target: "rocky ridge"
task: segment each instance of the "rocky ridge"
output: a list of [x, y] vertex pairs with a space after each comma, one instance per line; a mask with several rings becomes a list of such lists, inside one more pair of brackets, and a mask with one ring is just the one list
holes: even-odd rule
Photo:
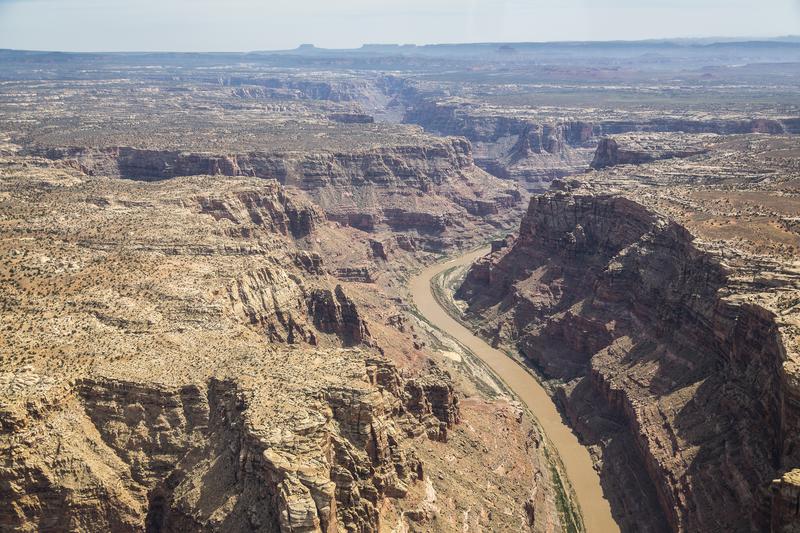
[[642, 164], [661, 159], [688, 157], [705, 153], [704, 142], [714, 137], [703, 134], [643, 134], [639, 133], [625, 136], [604, 137], [599, 140], [590, 167], [594, 169], [599, 169], [622, 164]]
[[[482, 331], [496, 342], [514, 345], [527, 360], [553, 381], [555, 393], [575, 427], [588, 442], [597, 442], [604, 449], [601, 471], [610, 487], [625, 480], [619, 471], [640, 468], [653, 486], [618, 488], [611, 493], [623, 495], [615, 507], [621, 524], [642, 528], [642, 511], [650, 511], [656, 531], [660, 514], [674, 531], [718, 530], [745, 531], [766, 529], [770, 524], [770, 485], [773, 479], [799, 465], [795, 448], [797, 393], [795, 385], [796, 323], [780, 309], [747, 302], [740, 291], [727, 289], [729, 276], [710, 253], [697, 249], [690, 233], [679, 225], [623, 197], [556, 193], [532, 199], [515, 244], [489, 255], [471, 269], [459, 293], [469, 304], [469, 317], [481, 317]], [[625, 456], [623, 443], [630, 436], [639, 457]], [[629, 518], [623, 510], [636, 505], [640, 509]]]
[[[613, 148], [610, 141], [604, 141], [604, 137], [637, 132], [653, 134], [673, 133], [726, 135], [752, 133], [785, 134], [799, 132], [800, 121], [792, 117], [751, 117], [733, 113], [728, 117], [710, 117], [705, 114], [680, 113], [662, 114], [639, 110], [599, 110], [595, 109], [504, 106], [461, 97], [449, 97], [406, 89], [406, 97], [410, 102], [404, 119], [439, 134], [464, 136], [473, 143], [476, 162], [483, 168], [500, 177], [518, 181], [531, 191], [547, 190], [550, 180], [582, 173], [591, 162], [594, 169], [607, 165], [604, 158]], [[634, 163], [652, 159], [624, 151], [620, 157]], [[676, 155], [692, 153], [676, 149], [672, 151]], [[601, 156], [594, 164], [595, 153]]]
[[[450, 387], [432, 377], [421, 382], [401, 379], [391, 363], [366, 358], [359, 350], [305, 354], [299, 351], [277, 351], [271, 359], [250, 362], [236, 369], [245, 376], [213, 377], [206, 383], [162, 384], [106, 375], [100, 370], [79, 382], [76, 390], [44, 410], [21, 412], [25, 404], [3, 413], [21, 422], [4, 439], [4, 448], [27, 450], [6, 465], [4, 499], [9, 504], [2, 516], [3, 527], [50, 528], [66, 523], [78, 528], [106, 527], [120, 531], [171, 531], [200, 530], [329, 531], [337, 528], [375, 531], [379, 523], [379, 503], [385, 497], [403, 498], [414, 480], [423, 478], [423, 467], [408, 443], [421, 434], [442, 440], [459, 413]], [[266, 362], [277, 370], [275, 383], [259, 383], [245, 377]], [[290, 385], [290, 375], [304, 381], [334, 370], [330, 365], [341, 365], [325, 388], [309, 387], [308, 381]], [[42, 483], [42, 491], [17, 490], [22, 474]], [[54, 451], [40, 433], [43, 426], [59, 432]], [[39, 379], [34, 373], [12, 374], [10, 384]], [[300, 377], [291, 367], [279, 367], [277, 363], [300, 365], [308, 371]], [[282, 390], [282, 409], [275, 405], [274, 388]], [[41, 402], [39, 390], [26, 398], [26, 403]], [[89, 457], [84, 449], [97, 450]]]
[[[98, 523], [112, 530], [229, 530], [568, 531], [558, 462], [540, 431], [474, 357], [419, 318], [404, 300], [406, 279], [421, 265], [517, 226], [527, 200], [514, 186], [619, 194], [660, 215], [643, 214], [630, 203], [596, 212], [631, 218], [619, 241], [565, 222], [566, 240], [543, 248], [559, 260], [538, 285], [515, 281], [514, 309], [490, 309], [495, 337], [513, 344], [518, 335], [558, 340], [525, 348], [555, 376], [548, 383], [593, 451], [623, 529], [659, 531], [668, 523], [662, 508], [678, 501], [672, 524], [713, 524], [734, 501], [754, 508], [742, 524], [796, 530], [797, 477], [790, 429], [796, 426], [792, 361], [786, 361], [777, 385], [771, 372], [773, 322], [787, 354], [797, 353], [798, 166], [795, 44], [789, 43], [677, 43], [367, 46], [354, 52], [304, 48], [272, 54], [63, 54], [5, 51], [0, 98], [0, 300], [4, 320], [0, 332], [0, 393], [3, 500], [0, 529], [87, 529]], [[683, 314], [722, 337], [743, 328], [753, 338], [669, 338], [671, 314]], [[672, 302], [662, 317], [654, 305], [640, 310], [628, 295], [615, 293], [645, 272], [652, 302], [663, 297]], [[658, 290], [672, 258], [665, 250], [678, 250], [686, 275]], [[762, 430], [758, 421], [771, 419], [776, 395], [783, 404], [779, 426]], [[684, 277], [710, 302], [700, 306], [680, 288]], [[604, 353], [606, 345], [627, 354], [626, 337], [636, 343], [629, 362]], [[763, 460], [776, 441], [787, 443], [770, 466]], [[738, 409], [760, 430], [743, 436]], [[529, 299], [545, 317], [527, 325]], [[612, 252], [586, 244], [586, 234], [609, 244]], [[498, 257], [514, 243], [508, 238], [492, 244]], [[402, 120], [459, 137], [442, 139]], [[586, 171], [597, 153], [612, 165]], [[766, 383], [775, 390], [759, 398], [750, 394]], [[696, 237], [684, 247], [685, 236], [664, 214]], [[584, 261], [585, 282], [568, 267]], [[508, 317], [518, 309], [522, 333]], [[730, 377], [717, 396], [707, 390]], [[731, 438], [721, 443], [710, 427]], [[708, 268], [707, 281], [692, 269]], [[610, 322], [606, 312], [628, 318]]]
[[[13, 351], [4, 354], [3, 447], [6, 451], [3, 527], [35, 530], [66, 523], [78, 528], [103, 527], [117, 531], [242, 530], [286, 531], [377, 530], [381, 501], [386, 497], [401, 498], [424, 471], [410, 444], [421, 436], [444, 441], [460, 413], [449, 378], [434, 368], [417, 378], [403, 377], [375, 345], [357, 307], [341, 285], [292, 263], [293, 241], [308, 237], [320, 222], [311, 205], [290, 197], [276, 181], [181, 178], [154, 189], [151, 185], [125, 187], [107, 179], [89, 179], [56, 173], [39, 193], [39, 202], [71, 205], [71, 219], [61, 227], [38, 227], [38, 206], [17, 199], [12, 212], [30, 218], [16, 232], [55, 231], [58, 237], [40, 240], [41, 262], [20, 240], [4, 239], [11, 273], [39, 268], [38, 287], [27, 287], [30, 277], [15, 278], [4, 298], [4, 314], [13, 324], [41, 323], [37, 300], [48, 294], [46, 316], [57, 308], [61, 323], [81, 325], [66, 336], [53, 324], [34, 339], [19, 328], [9, 332], [4, 341]], [[125, 290], [132, 268], [169, 275], [136, 281], [140, 289]], [[208, 289], [200, 289], [207, 268], [223, 270]], [[214, 197], [201, 195], [209, 179], [215, 180]], [[4, 178], [6, 190], [14, 190], [11, 172]], [[42, 489], [34, 491], [25, 479], [36, 479]], [[15, 185], [35, 193], [24, 179]], [[103, 272], [103, 282], [91, 281], [96, 272]], [[61, 370], [57, 379], [48, 370], [50, 365]], [[71, 287], [61, 294], [49, 292], [56, 287]], [[224, 349], [211, 338], [226, 337]], [[250, 257], [265, 266], [253, 269]], [[18, 356], [30, 362], [19, 367]]]
[[[448, 234], [469, 233], [467, 223], [486, 224], [488, 216], [494, 225], [509, 224], [520, 203], [522, 196], [516, 187], [491, 176], [474, 165], [469, 143], [456, 137], [442, 140], [392, 147], [340, 152], [257, 153], [217, 155], [211, 153], [149, 150], [130, 148], [35, 148], [33, 153], [71, 165], [90, 175], [107, 175], [139, 180], [160, 180], [192, 175], [247, 176], [276, 180], [290, 190], [302, 190], [322, 211], [328, 219], [366, 231], [412, 232], [419, 244], [431, 248], [441, 248]], [[294, 223], [309, 224], [309, 220]]]
[[[373, 257], [369, 233], [332, 223], [304, 191], [264, 178], [233, 176], [185, 176], [153, 182], [92, 175], [66, 161], [10, 156], [2, 158], [2, 303], [4, 322], [0, 384], [0, 447], [3, 451], [0, 527], [20, 531], [105, 528], [116, 531], [375, 531], [387, 527], [455, 531], [465, 524], [561, 531], [549, 466], [544, 462], [540, 432], [515, 414], [507, 399], [492, 400], [474, 391], [463, 408], [452, 377], [433, 361], [423, 329], [386, 289], [396, 274], [389, 270], [381, 284], [338, 279], [342, 262], [325, 247], [347, 245], [346, 259], [387, 270], [388, 259]], [[386, 250], [395, 265], [418, 264], [422, 257], [400, 233]], [[503, 466], [511, 453], [518, 472], [490, 471], [465, 451], [483, 448], [482, 460]], [[490, 492], [463, 492], [464, 483], [481, 483]], [[481, 431], [476, 435], [458, 426], [463, 416]], [[459, 506], [497, 510], [464, 516]], [[490, 439], [498, 430], [507, 437], [503, 449]], [[457, 473], [448, 470], [454, 460], [460, 465]]]

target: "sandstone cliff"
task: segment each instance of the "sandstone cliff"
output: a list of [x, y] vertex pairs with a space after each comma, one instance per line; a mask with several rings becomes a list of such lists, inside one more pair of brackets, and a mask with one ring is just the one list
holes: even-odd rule
[[628, 164], [642, 164], [661, 159], [687, 157], [704, 153], [702, 142], [707, 137], [700, 135], [671, 134], [671, 135], [636, 134], [625, 136], [620, 138], [604, 137], [599, 140], [594, 156], [589, 166], [594, 169], [600, 169], [617, 165]]
[[[241, 377], [213, 377], [205, 383], [170, 384], [117, 378], [100, 373], [80, 381], [76, 390], [46, 407], [32, 411], [32, 402], [53, 401], [52, 391], [26, 389], [28, 405], [5, 406], [4, 414], [27, 422], [2, 436], [3, 447], [13, 455], [4, 467], [2, 497], [5, 504], [0, 520], [4, 528], [24, 530], [76, 528], [122, 531], [326, 531], [341, 530], [378, 531], [379, 509], [383, 497], [401, 498], [424, 471], [409, 442], [420, 434], [440, 439], [457, 419], [457, 404], [451, 388], [438, 376], [419, 383], [402, 379], [391, 364], [355, 351], [306, 353], [295, 351], [276, 353], [272, 359], [273, 378], [268, 384]], [[323, 389], [310, 388], [302, 382], [322, 370], [334, 373]], [[42, 379], [36, 375], [4, 374], [10, 385]], [[291, 364], [303, 369], [292, 381]], [[276, 405], [275, 387], [280, 387], [281, 406]], [[60, 436], [48, 435], [46, 427], [59, 432]], [[257, 367], [238, 368], [252, 374]]]
[[[464, 403], [452, 376], [433, 360], [419, 324], [381, 284], [340, 279], [338, 259], [324, 249], [335, 246], [350, 261], [375, 263], [368, 234], [329, 221], [303, 190], [252, 177], [186, 176], [152, 182], [86, 175], [84, 169], [45, 159], [4, 159], [0, 197], [3, 203], [0, 275], [6, 281], [0, 294], [4, 325], [0, 341], [0, 529], [12, 531], [377, 531], [388, 528], [455, 531], [465, 525], [561, 532], [553, 479], [538, 430], [516, 416], [508, 401], [474, 393]], [[403, 253], [412, 265], [414, 239], [399, 235], [383, 250], [393, 262]], [[464, 518], [462, 504], [477, 511]], [[470, 429], [458, 427], [466, 416]]]
[[[410, 104], [404, 120], [441, 134], [464, 136], [473, 143], [476, 162], [483, 168], [500, 177], [519, 181], [532, 191], [546, 190], [553, 179], [584, 172], [589, 164], [597, 168], [619, 163], [637, 163], [662, 158], [657, 154], [635, 149], [616, 151], [603, 136], [625, 134], [653, 134], [677, 132], [687, 134], [729, 134], [762, 133], [775, 134], [796, 133], [796, 118], [775, 118], [751, 117], [747, 115], [713, 118], [677, 112], [668, 116], [641, 110], [625, 113], [575, 108], [562, 109], [529, 107], [516, 107], [485, 103], [479, 100], [453, 97], [406, 88], [399, 93]], [[671, 155], [660, 154], [664, 157], [681, 156], [684, 152], [676, 147]]]
[[[291, 191], [301, 191], [317, 205], [328, 219], [369, 232], [392, 230], [417, 234], [421, 245], [432, 249], [441, 248], [446, 236], [469, 239], [471, 226], [478, 225], [490, 226], [509, 224], [520, 207], [521, 194], [517, 188], [490, 175], [474, 165], [470, 145], [463, 139], [450, 138], [439, 140], [422, 140], [415, 144], [339, 152], [328, 151], [283, 153], [258, 152], [223, 154], [161, 150], [150, 150], [127, 147], [95, 148], [36, 148], [29, 151], [49, 158], [70, 163], [89, 174], [116, 176], [138, 180], [159, 180], [195, 175], [248, 176], [276, 180]], [[288, 229], [297, 236], [308, 233], [316, 217], [312, 210], [298, 211], [290, 205], [291, 199], [277, 198], [289, 211]], [[247, 211], [255, 217], [252, 198], [240, 197], [231, 206], [221, 206], [216, 199], [207, 199], [204, 209], [216, 217], [235, 216], [230, 210]]]
[[236, 97], [245, 98], [305, 99], [338, 102], [358, 102], [371, 107], [382, 103], [387, 97], [380, 88], [378, 80], [352, 76], [331, 76], [330, 72], [327, 77], [297, 76], [265, 77], [248, 77], [232, 76], [221, 80], [224, 85], [234, 87], [232, 92]]
[[422, 99], [413, 104], [404, 119], [408, 122], [419, 124], [427, 129], [441, 134], [464, 136], [474, 144], [476, 162], [483, 168], [500, 177], [528, 182], [534, 190], [552, 179], [583, 171], [591, 158], [592, 142], [596, 134], [594, 125], [578, 120], [549, 121], [521, 118], [512, 114], [496, 113], [484, 113], [468, 104], [438, 102]]
[[[444, 442], [459, 419], [458, 401], [448, 375], [433, 367], [402, 375], [372, 339], [362, 312], [343, 286], [321, 271], [321, 262], [300, 246], [323, 224], [314, 207], [295, 197], [274, 181], [233, 179], [223, 182], [211, 177], [180, 178], [157, 185], [54, 174], [49, 176], [49, 190], [38, 201], [66, 205], [74, 220], [45, 229], [61, 237], [39, 239], [34, 253], [21, 239], [7, 255], [14, 281], [2, 295], [4, 314], [14, 326], [4, 337], [3, 372], [0, 376], [0, 448], [5, 459], [0, 477], [0, 528], [9, 530], [218, 531], [378, 531], [385, 498], [403, 498], [425, 472], [416, 452], [420, 438]], [[14, 205], [15, 217], [39, 208], [20, 198]], [[20, 226], [20, 231], [38, 231], [35, 224]], [[23, 166], [20, 184], [29, 187]], [[23, 329], [36, 323], [35, 336]]]
[[[653, 487], [641, 482], [615, 486], [616, 514], [625, 528], [658, 528], [659, 513], [674, 531], [749, 531], [766, 529], [770, 521], [770, 482], [796, 465], [797, 401], [792, 375], [783, 366], [797, 356], [787, 353], [776, 314], [726, 291], [727, 274], [710, 255], [697, 249], [686, 229], [622, 197], [557, 193], [532, 199], [515, 244], [485, 257], [471, 269], [459, 293], [469, 304], [469, 316], [482, 321], [484, 333], [499, 343], [513, 343], [528, 362], [554, 381], [555, 393], [572, 422], [586, 440], [603, 445], [603, 481], [613, 487], [625, 478], [620, 472], [639, 469]], [[654, 523], [625, 514], [624, 508], [646, 509], [657, 502], [659, 510], [649, 509]], [[632, 458], [622, 445], [630, 437], [637, 454]]]

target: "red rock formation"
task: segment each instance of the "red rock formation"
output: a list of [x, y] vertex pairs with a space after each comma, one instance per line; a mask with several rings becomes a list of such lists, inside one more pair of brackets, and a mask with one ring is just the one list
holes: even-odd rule
[[592, 149], [598, 140], [601, 145], [595, 155], [593, 169], [623, 163], [638, 163], [666, 157], [681, 156], [681, 152], [658, 155], [635, 150], [618, 151], [604, 144], [603, 136], [639, 132], [661, 133], [678, 132], [697, 134], [791, 133], [797, 130], [797, 118], [750, 118], [746, 116], [722, 118], [667, 117], [657, 114], [638, 114], [627, 120], [590, 113], [578, 118], [568, 116], [541, 116], [541, 111], [522, 106], [518, 111], [512, 108], [483, 103], [478, 100], [455, 98], [443, 98], [440, 94], [428, 95], [411, 87], [398, 90], [408, 106], [404, 121], [421, 125], [428, 130], [439, 134], [464, 136], [473, 143], [477, 164], [500, 178], [520, 180], [533, 190], [546, 190], [550, 181], [564, 176], [582, 173], [592, 159]]
[[[458, 404], [447, 377], [435, 370], [414, 380], [404, 379], [390, 362], [352, 351], [346, 353], [347, 364], [329, 369], [359, 380], [335, 379], [321, 390], [310, 390], [298, 375], [295, 396], [275, 407], [275, 391], [269, 386], [263, 389], [234, 378], [211, 378], [205, 383], [175, 386], [118, 379], [100, 375], [81, 380], [74, 393], [70, 392], [40, 412], [30, 425], [66, 426], [63, 438], [49, 438], [50, 451], [29, 444], [21, 454], [13, 454], [0, 473], [0, 523], [6, 528], [64, 529], [64, 523], [78, 528], [120, 531], [255, 530], [290, 532], [352, 530], [371, 532], [380, 530], [379, 506], [385, 497], [404, 498], [410, 483], [423, 477], [423, 466], [408, 443], [420, 435], [445, 440], [447, 428], [458, 420]], [[307, 354], [305, 366], [332, 363], [319, 352]], [[298, 357], [298, 352], [288, 352], [274, 361]], [[54, 453], [60, 458], [54, 464], [47, 458]]]
[[367, 327], [351, 299], [346, 295], [340, 284], [333, 290], [327, 288], [309, 287], [300, 278], [277, 267], [265, 267], [246, 273], [227, 288], [234, 312], [241, 316], [259, 330], [263, 330], [270, 342], [287, 343], [291, 344], [303, 342], [318, 345], [320, 333], [334, 335], [345, 345], [359, 344], [369, 338]]
[[785, 353], [772, 312], [724, 295], [726, 275], [711, 257], [693, 246], [691, 235], [682, 227], [624, 198], [609, 196], [575, 196], [559, 193], [532, 199], [514, 246], [494, 252], [473, 266], [459, 294], [469, 302], [469, 316], [485, 321], [484, 332], [498, 342], [512, 342], [534, 366], [562, 383], [558, 395], [573, 423], [591, 441], [605, 441], [604, 469], [610, 472], [623, 460], [629, 470], [637, 465], [610, 445], [609, 425], [602, 417], [618, 417], [637, 450], [639, 464], [652, 483], [661, 511], [673, 531], [751, 531], [767, 529], [770, 519], [769, 485], [782, 470], [798, 464], [794, 448], [797, 414], [782, 368]]
[[[416, 233], [432, 237], [447, 231], [461, 231], [470, 224], [483, 224], [485, 218], [510, 221], [521, 200], [520, 191], [474, 166], [470, 144], [462, 138], [427, 139], [405, 145], [355, 150], [351, 152], [299, 152], [285, 153], [257, 152], [234, 154], [141, 149], [129, 147], [105, 148], [50, 148], [32, 151], [48, 158], [72, 162], [92, 174], [123, 177], [138, 180], [159, 180], [195, 175], [253, 176], [277, 181], [287, 189], [264, 185], [270, 191], [264, 195], [244, 193], [235, 198], [204, 197], [199, 199], [202, 210], [218, 219], [227, 218], [237, 223], [250, 217], [252, 224], [266, 221], [265, 212], [281, 211], [284, 220], [272, 220], [278, 230], [300, 238], [308, 235], [323, 215], [330, 220], [366, 231], [392, 230]], [[320, 207], [320, 211], [290, 195], [287, 190], [306, 196]], [[439, 248], [435, 238], [427, 238], [428, 248]], [[273, 203], [281, 209], [269, 209]]]
[[800, 526], [797, 521], [800, 521], [800, 469], [795, 469], [786, 473], [779, 479], [774, 480], [772, 484], [771, 517], [771, 521], [770, 525], [772, 533], [792, 533], [800, 531]]
[[210, 195], [197, 198], [201, 213], [213, 216], [215, 220], [226, 219], [238, 225], [252, 224], [260, 227], [264, 230], [300, 238], [310, 235], [322, 220], [324, 216], [316, 206], [292, 197], [284, 188], [273, 182], [266, 182], [260, 190], [242, 191], [235, 195], [215, 196]]
[[626, 146], [621, 147], [616, 139], [608, 137], [602, 137], [599, 142], [592, 161], [589, 166], [594, 169], [600, 169], [612, 166], [626, 164], [642, 164], [656, 160], [677, 157], [687, 157], [703, 153], [704, 149], [700, 146], [673, 146], [669, 139], [665, 139], [664, 145], [651, 147], [635, 146], [630, 147]]

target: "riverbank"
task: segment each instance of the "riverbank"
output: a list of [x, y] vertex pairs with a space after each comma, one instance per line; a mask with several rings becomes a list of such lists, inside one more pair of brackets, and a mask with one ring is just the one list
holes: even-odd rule
[[[440, 303], [433, 286], [434, 281], [441, 273], [471, 263], [489, 251], [484, 248], [426, 268], [410, 281], [410, 290], [415, 304], [420, 313], [432, 324], [455, 339], [488, 365], [491, 369], [523, 403], [537, 420], [558, 455], [569, 482], [563, 482], [564, 500], [569, 500], [570, 484], [581, 511], [575, 511], [574, 517], [565, 516], [567, 524], [573, 522], [573, 527], [591, 532], [613, 532], [619, 529], [611, 514], [609, 503], [603, 495], [599, 477], [594, 468], [588, 449], [581, 445], [572, 430], [567, 426], [547, 393], [538, 381], [515, 361], [499, 350], [493, 348], [474, 334], [450, 314], [457, 312], [455, 307]], [[566, 514], [573, 514], [567, 509]]]

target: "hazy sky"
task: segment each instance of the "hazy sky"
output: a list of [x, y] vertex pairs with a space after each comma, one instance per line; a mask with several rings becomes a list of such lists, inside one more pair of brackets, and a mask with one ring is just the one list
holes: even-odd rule
[[771, 36], [800, 34], [800, 0], [385, 0], [0, 0], [0, 48], [52, 50], [99, 51], [122, 50], [238, 51], [292, 48], [303, 42], [325, 47], [356, 47], [364, 43], [418, 43], [506, 41], [594, 40], [705, 36]]

